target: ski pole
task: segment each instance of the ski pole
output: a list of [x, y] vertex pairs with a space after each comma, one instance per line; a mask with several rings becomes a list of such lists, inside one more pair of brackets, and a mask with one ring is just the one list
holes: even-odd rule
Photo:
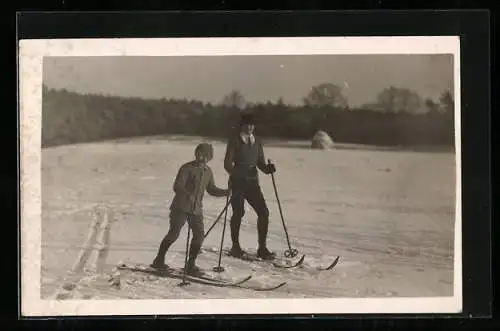
[[226, 213], [230, 203], [229, 198], [225, 206], [218, 216], [214, 222], [207, 231], [204, 236], [204, 239], [206, 239], [206, 238], [211, 231], [219, 221], [223, 214]]
[[[290, 257], [295, 257], [298, 253], [297, 249], [292, 249], [289, 238], [288, 233], [285, 222], [279, 198], [277, 188], [275, 181], [274, 173], [271, 173], [271, 176], [274, 190], [277, 201], [278, 206], [282, 222], [285, 233], [288, 246], [289, 249], [285, 251], [285, 257], [289, 258]], [[271, 164], [271, 160], [269, 158], [268, 160], [268, 164]]]
[[219, 255], [218, 262], [218, 266], [214, 267], [213, 270], [213, 271], [217, 272], [221, 272], [225, 271], [224, 267], [221, 266], [221, 260], [223, 248], [223, 244], [224, 240], [226, 227], [227, 221], [227, 207], [229, 204], [230, 200], [229, 195], [230, 197], [229, 193], [226, 200], [226, 206], [224, 214], [224, 219], [222, 235], [220, 245]]
[[180, 283], [180, 286], [184, 286], [189, 284], [189, 283], [186, 279], [187, 268], [189, 251], [190, 230], [190, 229], [189, 225], [188, 223], [187, 232], [186, 249], [185, 258], [185, 262], [184, 266], [182, 283]]

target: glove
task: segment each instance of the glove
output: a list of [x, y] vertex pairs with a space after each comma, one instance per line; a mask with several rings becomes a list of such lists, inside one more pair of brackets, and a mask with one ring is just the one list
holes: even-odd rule
[[276, 168], [274, 164], [270, 163], [267, 166], [267, 173], [270, 174], [274, 173], [276, 172]]

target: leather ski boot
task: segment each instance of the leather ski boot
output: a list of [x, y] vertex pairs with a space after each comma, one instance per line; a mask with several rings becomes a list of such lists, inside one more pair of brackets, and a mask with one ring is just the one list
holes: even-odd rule
[[259, 248], [257, 252], [257, 257], [258, 257], [264, 260], [271, 260], [275, 259], [276, 255], [275, 253], [270, 251], [265, 247], [263, 248]]

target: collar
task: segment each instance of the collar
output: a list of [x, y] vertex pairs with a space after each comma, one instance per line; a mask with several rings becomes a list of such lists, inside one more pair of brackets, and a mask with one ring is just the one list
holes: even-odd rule
[[250, 141], [251, 145], [252, 144], [255, 142], [255, 138], [253, 134], [248, 134], [241, 132], [240, 135], [244, 143], [248, 143]]
[[194, 159], [193, 163], [195, 167], [202, 168], [204, 170], [206, 170], [208, 168], [208, 164], [204, 164], [199, 162], [195, 160]]

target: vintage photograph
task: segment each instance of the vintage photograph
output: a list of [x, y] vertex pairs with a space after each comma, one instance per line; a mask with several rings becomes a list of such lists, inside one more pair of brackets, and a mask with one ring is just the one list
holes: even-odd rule
[[[338, 311], [358, 313], [387, 310], [460, 311], [461, 303], [459, 160], [458, 39], [447, 37], [434, 41], [430, 38], [389, 41], [351, 38], [317, 38], [297, 44], [296, 38], [277, 38], [281, 43], [259, 39], [224, 41], [187, 41], [184, 55], [181, 40], [131, 40], [91, 46], [91, 41], [39, 41], [26, 49], [37, 50], [30, 60], [34, 67], [23, 67], [36, 82], [26, 83], [21, 106], [21, 122], [39, 121], [37, 128], [25, 129], [24, 134], [33, 134], [29, 148], [40, 150], [30, 166], [40, 172], [30, 178], [30, 185], [38, 185], [39, 197], [25, 200], [39, 203], [24, 219], [22, 249], [26, 296], [37, 301], [37, 314], [72, 304], [74, 311], [61, 309], [60, 314], [96, 314], [98, 305], [104, 314], [136, 313], [214, 313], [283, 312], [288, 302], [291, 311], [309, 313], [323, 304], [322, 312], [337, 313], [327, 300], [352, 300]], [[154, 310], [118, 308], [129, 304], [139, 307], [142, 303], [155, 306]], [[255, 300], [253, 307], [237, 299]], [[214, 309], [221, 298], [226, 304]], [[288, 299], [304, 299], [304, 303], [293, 302]]]

